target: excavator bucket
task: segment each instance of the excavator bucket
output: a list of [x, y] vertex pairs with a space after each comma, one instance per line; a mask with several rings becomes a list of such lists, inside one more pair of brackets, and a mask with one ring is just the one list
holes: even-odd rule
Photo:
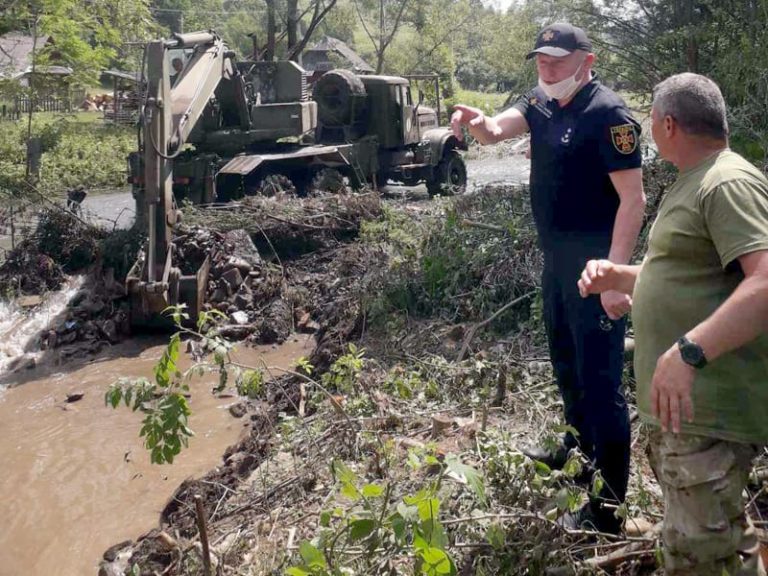
[[174, 324], [167, 308], [181, 304], [189, 318], [189, 322], [194, 323], [204, 304], [211, 264], [208, 256], [194, 274], [182, 275], [178, 268], [169, 267], [160, 282], [149, 283], [145, 281], [143, 272], [144, 258], [140, 258], [127, 275], [126, 289], [129, 296], [131, 311], [130, 324], [137, 328], [172, 329]]

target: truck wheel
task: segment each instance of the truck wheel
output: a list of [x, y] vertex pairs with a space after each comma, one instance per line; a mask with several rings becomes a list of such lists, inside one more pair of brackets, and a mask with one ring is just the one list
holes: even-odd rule
[[465, 193], [467, 181], [467, 175], [466, 166], [462, 157], [454, 148], [445, 152], [443, 157], [435, 168], [432, 178], [427, 181], [427, 188], [430, 196], [434, 196], [438, 194], [449, 196]]
[[325, 191], [333, 193], [339, 193], [345, 191], [346, 185], [343, 174], [338, 170], [333, 168], [322, 168], [317, 172], [312, 181], [311, 188], [314, 191]]
[[352, 71], [340, 69], [327, 72], [316, 82], [313, 91], [313, 99], [317, 102], [318, 112], [318, 119], [323, 125], [337, 127], [347, 125], [352, 122], [354, 96], [363, 96], [367, 93], [362, 82]]

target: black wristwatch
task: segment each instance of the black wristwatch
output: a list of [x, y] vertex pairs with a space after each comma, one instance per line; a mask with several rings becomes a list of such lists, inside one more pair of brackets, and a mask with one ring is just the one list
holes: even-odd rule
[[701, 346], [694, 342], [683, 336], [677, 342], [681, 357], [684, 362], [698, 369], [704, 368], [707, 364], [707, 360], [704, 351]]

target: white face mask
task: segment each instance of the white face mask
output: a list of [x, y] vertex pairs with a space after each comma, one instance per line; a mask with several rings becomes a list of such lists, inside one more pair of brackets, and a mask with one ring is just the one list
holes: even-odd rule
[[539, 86], [550, 99], [554, 99], [559, 101], [567, 99], [573, 95], [578, 90], [581, 80], [577, 80], [581, 66], [580, 64], [574, 75], [556, 83], [550, 84], [546, 84], [539, 76], [538, 83]]

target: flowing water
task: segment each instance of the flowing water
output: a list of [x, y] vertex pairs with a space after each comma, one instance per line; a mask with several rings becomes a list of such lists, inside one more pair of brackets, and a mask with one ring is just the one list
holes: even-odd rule
[[[57, 366], [44, 364], [10, 377], [25, 382], [21, 385], [0, 389], [0, 570], [0, 576], [74, 576], [95, 574], [103, 550], [120, 541], [135, 538], [157, 524], [160, 511], [177, 486], [187, 477], [200, 476], [221, 462], [223, 451], [237, 440], [245, 422], [230, 415], [227, 407], [238, 400], [234, 397], [216, 398], [210, 392], [214, 381], [201, 379], [193, 381], [190, 426], [196, 434], [187, 450], [170, 466], [151, 465], [138, 435], [141, 415], [124, 408], [116, 410], [104, 406], [104, 394], [110, 383], [123, 376], [149, 377], [164, 347], [162, 338], [133, 340], [110, 348], [90, 361]], [[34, 336], [49, 318], [56, 315], [80, 284], [72, 280], [28, 318], [18, 307], [10, 306], [0, 312], [0, 362], [6, 365], [19, 353], [34, 354]], [[293, 338], [279, 347], [243, 348], [236, 353], [239, 362], [290, 368], [298, 357], [309, 354], [312, 346], [307, 336]], [[83, 399], [72, 403], [65, 402], [68, 393], [84, 393]]]

